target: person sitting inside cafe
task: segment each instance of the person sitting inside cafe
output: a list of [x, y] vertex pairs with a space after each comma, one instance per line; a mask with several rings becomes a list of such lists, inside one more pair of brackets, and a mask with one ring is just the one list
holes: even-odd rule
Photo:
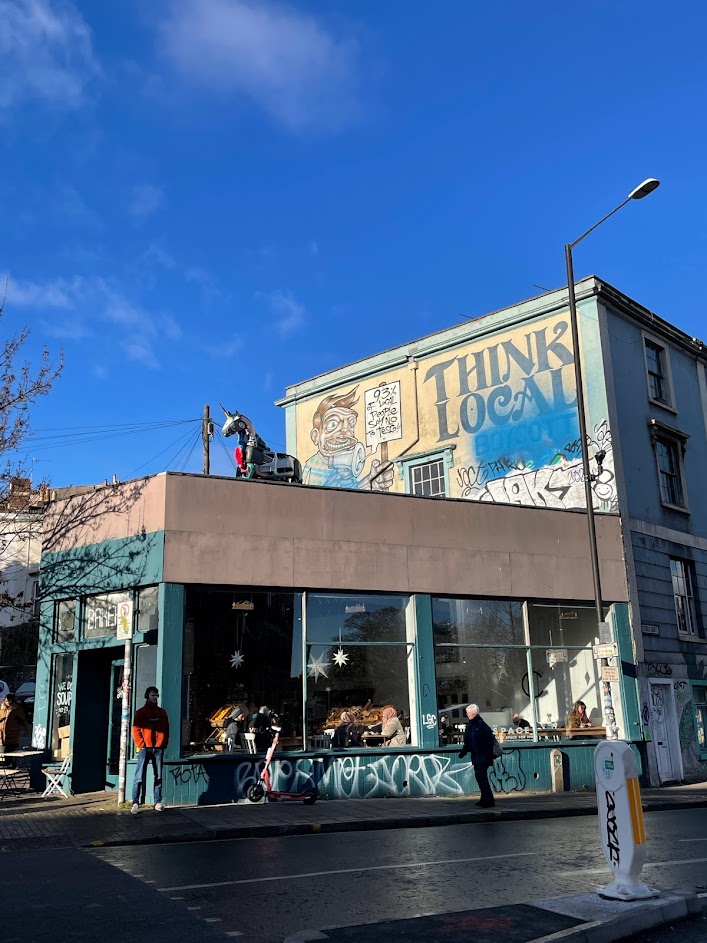
[[355, 720], [353, 714], [348, 711], [343, 711], [340, 717], [339, 723], [335, 729], [332, 739], [332, 749], [343, 749], [360, 745], [358, 733], [355, 726]]
[[272, 729], [272, 718], [270, 709], [266, 706], [261, 706], [258, 711], [254, 713], [250, 719], [249, 731], [255, 734], [255, 743], [257, 752], [265, 752], [270, 746], [273, 740], [274, 736]]
[[30, 738], [32, 731], [20, 701], [13, 694], [8, 693], [0, 706], [0, 752], [7, 753], [15, 751], [19, 749], [22, 734]]
[[592, 727], [592, 723], [586, 711], [586, 705], [582, 700], [576, 702], [573, 709], [568, 717], [568, 728], [572, 729]]
[[404, 746], [407, 741], [406, 735], [399, 718], [397, 710], [392, 705], [385, 708], [382, 713], [382, 728], [381, 732], [383, 739], [383, 746]]
[[512, 717], [513, 725], [514, 728], [529, 729], [531, 728], [531, 724], [525, 719], [521, 717], [519, 713], [515, 712]]

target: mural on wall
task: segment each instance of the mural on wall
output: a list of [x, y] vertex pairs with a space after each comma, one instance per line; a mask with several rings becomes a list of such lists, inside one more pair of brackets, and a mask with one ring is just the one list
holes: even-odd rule
[[[447, 497], [554, 508], [577, 508], [585, 506], [584, 481], [578, 423], [574, 362], [568, 314], [560, 314], [461, 345], [438, 356], [417, 360], [415, 371], [399, 366], [374, 379], [329, 394], [319, 402], [310, 399], [295, 405], [299, 457], [311, 439], [318, 450], [305, 461], [304, 483], [346, 488], [406, 491], [408, 483], [395, 476], [390, 460], [404, 461], [406, 453], [414, 454], [416, 463], [424, 460], [424, 455], [453, 447]], [[593, 474], [598, 472], [594, 457], [600, 449], [606, 453], [602, 470], [593, 483], [595, 509], [607, 512], [617, 511], [613, 450], [607, 418], [595, 416], [588, 435]], [[361, 422], [356, 406], [365, 413]], [[394, 455], [387, 452], [394, 441]]]
[[[364, 393], [365, 425], [364, 432], [365, 442], [359, 438], [358, 412], [354, 407], [359, 403], [358, 386], [342, 394], [329, 395], [319, 403], [313, 415], [310, 437], [318, 451], [306, 461], [303, 472], [303, 483], [331, 487], [388, 491], [393, 486], [394, 468], [388, 464], [387, 443], [393, 439], [402, 437], [402, 423], [400, 407], [400, 383], [381, 385]], [[380, 447], [381, 457], [372, 459], [365, 475], [364, 471], [367, 461], [366, 444], [373, 454]]]
[[[702, 760], [698, 751], [694, 708], [690, 682], [685, 680], [674, 681], [674, 687], [679, 733], [680, 747], [685, 774], [692, 775], [699, 773], [703, 774], [707, 772], [707, 761]], [[694, 678], [707, 681], [707, 656], [696, 658], [695, 672]]]

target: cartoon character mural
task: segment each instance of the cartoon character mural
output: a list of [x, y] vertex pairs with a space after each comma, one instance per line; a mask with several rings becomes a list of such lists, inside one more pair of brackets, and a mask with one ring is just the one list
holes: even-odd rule
[[[363, 474], [366, 461], [366, 450], [364, 442], [357, 437], [358, 412], [354, 408], [358, 403], [358, 386], [344, 393], [331, 394], [320, 402], [313, 415], [310, 436], [318, 451], [306, 461], [303, 472], [303, 483], [322, 486], [386, 492], [393, 486], [394, 468], [388, 461], [386, 440], [381, 447], [381, 459], [373, 458], [367, 474]], [[370, 447], [374, 452], [377, 443], [373, 442]]]

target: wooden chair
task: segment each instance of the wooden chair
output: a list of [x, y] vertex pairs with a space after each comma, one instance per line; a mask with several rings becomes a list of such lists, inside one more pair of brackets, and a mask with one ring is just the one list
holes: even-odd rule
[[253, 754], [257, 753], [255, 740], [256, 736], [254, 733], [244, 733], [239, 735], [241, 742], [246, 750], [249, 754]]

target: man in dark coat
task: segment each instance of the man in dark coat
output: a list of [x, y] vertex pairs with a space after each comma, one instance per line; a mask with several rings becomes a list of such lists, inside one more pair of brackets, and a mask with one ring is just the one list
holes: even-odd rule
[[493, 764], [494, 735], [490, 728], [479, 714], [479, 709], [477, 705], [471, 703], [466, 710], [468, 721], [464, 735], [464, 749], [458, 754], [461, 760], [469, 753], [473, 764], [475, 776], [480, 789], [480, 801], [476, 803], [479, 807], [486, 808], [494, 807], [495, 803], [488, 778], [488, 770]]

